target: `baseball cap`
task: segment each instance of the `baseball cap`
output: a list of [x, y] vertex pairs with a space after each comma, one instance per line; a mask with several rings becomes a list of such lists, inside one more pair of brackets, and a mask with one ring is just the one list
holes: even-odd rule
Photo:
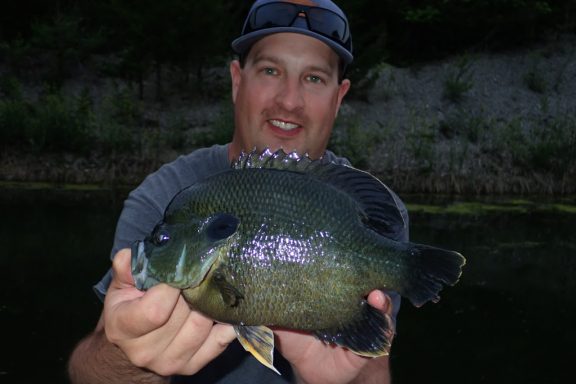
[[347, 18], [341, 9], [330, 0], [315, 0], [295, 2], [291, 1], [257, 0], [252, 6], [244, 24], [241, 35], [232, 42], [232, 48], [239, 55], [245, 54], [256, 41], [268, 35], [275, 33], [287, 32], [298, 33], [313, 37], [325, 43], [335, 51], [347, 66], [353, 61], [352, 48], [352, 40]]

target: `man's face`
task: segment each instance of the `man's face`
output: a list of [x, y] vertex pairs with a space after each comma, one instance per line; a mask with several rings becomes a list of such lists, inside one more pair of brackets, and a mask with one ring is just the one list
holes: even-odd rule
[[313, 158], [319, 158], [325, 151], [340, 104], [350, 85], [347, 79], [338, 84], [338, 56], [331, 48], [315, 38], [295, 33], [276, 33], [263, 38], [254, 44], [242, 69], [238, 61], [233, 61], [230, 66], [232, 81], [233, 99], [235, 106], [235, 133], [230, 149], [230, 157], [236, 157], [241, 150], [249, 151], [255, 148], [262, 150], [267, 147], [273, 151], [282, 148], [287, 152], [295, 150], [301, 154], [307, 153]]

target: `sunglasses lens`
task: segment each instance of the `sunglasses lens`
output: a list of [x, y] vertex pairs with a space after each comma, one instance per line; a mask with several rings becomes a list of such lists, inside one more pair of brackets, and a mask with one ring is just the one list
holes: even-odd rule
[[293, 22], [299, 10], [293, 4], [287, 3], [270, 3], [272, 4], [267, 4], [260, 7], [255, 10], [249, 24], [252, 30], [252, 31], [262, 29], [274, 27], [281, 27], [290, 26]]
[[254, 10], [242, 34], [244, 34], [263, 29], [277, 27], [288, 27], [293, 25], [300, 13], [304, 13], [308, 21], [308, 25], [311, 31], [321, 34], [335, 41], [349, 50], [351, 49], [351, 41], [347, 29], [347, 23], [344, 18], [333, 12], [327, 9], [314, 7], [302, 6], [291, 3], [277, 2], [263, 5]]
[[346, 33], [346, 22], [336, 14], [331, 12], [331, 11], [319, 8], [310, 8], [307, 12], [309, 23], [313, 30], [333, 39], [341, 43], [345, 43]]

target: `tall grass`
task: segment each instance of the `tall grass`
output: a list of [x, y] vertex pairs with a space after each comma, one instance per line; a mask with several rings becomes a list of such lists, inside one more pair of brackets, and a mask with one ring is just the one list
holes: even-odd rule
[[479, 114], [474, 115], [463, 110], [458, 110], [440, 121], [415, 115], [404, 125], [377, 129], [373, 136], [367, 135], [358, 118], [351, 117], [341, 122], [345, 125], [336, 133], [335, 148], [345, 155], [351, 154], [351, 160], [354, 165], [364, 167], [375, 174], [398, 191], [415, 192], [484, 194], [503, 193], [519, 194], [538, 193], [576, 193], [576, 117], [567, 115], [540, 119], [521, 116], [512, 116], [507, 120], [489, 118]]

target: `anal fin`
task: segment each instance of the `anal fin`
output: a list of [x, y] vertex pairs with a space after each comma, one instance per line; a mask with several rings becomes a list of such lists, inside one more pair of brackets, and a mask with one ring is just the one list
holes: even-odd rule
[[325, 342], [335, 344], [346, 348], [357, 355], [369, 357], [376, 357], [388, 355], [391, 347], [391, 340], [394, 334], [394, 326], [390, 317], [386, 314], [369, 305], [365, 300], [361, 304], [361, 310], [359, 315], [355, 320], [350, 323], [338, 328], [316, 330], [314, 333], [317, 337]]
[[280, 375], [280, 372], [273, 366], [274, 336], [272, 330], [265, 326], [251, 326], [235, 325], [234, 328], [239, 341], [246, 351], [250, 352], [258, 361]]

